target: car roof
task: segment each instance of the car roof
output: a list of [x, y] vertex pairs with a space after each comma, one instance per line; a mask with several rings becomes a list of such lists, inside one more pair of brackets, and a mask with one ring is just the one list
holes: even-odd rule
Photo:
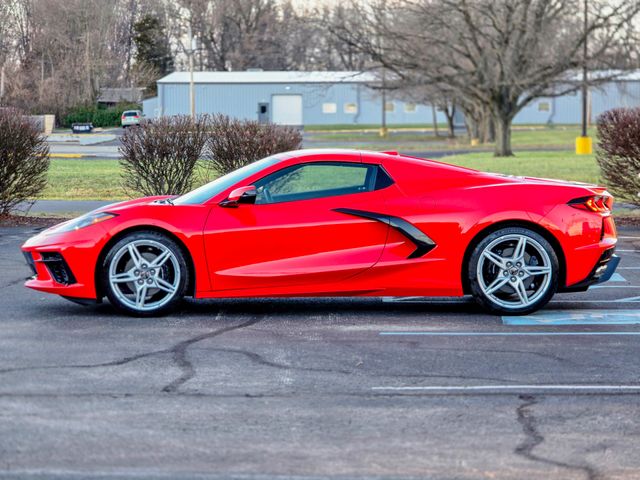
[[465, 167], [449, 164], [445, 162], [402, 154], [394, 151], [386, 152], [378, 152], [365, 150], [343, 149], [338, 148], [328, 149], [305, 149], [286, 152], [274, 156], [280, 156], [282, 160], [294, 158], [302, 160], [321, 156], [334, 155], [346, 157], [360, 156], [363, 162], [373, 162], [383, 164], [390, 162], [401, 162], [409, 164], [413, 164], [418, 167], [431, 167], [455, 171], [458, 172], [477, 173], [477, 170]]

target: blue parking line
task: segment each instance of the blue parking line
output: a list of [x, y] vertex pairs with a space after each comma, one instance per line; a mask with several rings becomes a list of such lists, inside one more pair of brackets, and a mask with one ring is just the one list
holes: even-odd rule
[[551, 326], [566, 325], [636, 325], [640, 324], [640, 310], [636, 309], [632, 310], [582, 310], [560, 311], [542, 311], [526, 316], [503, 316], [502, 321], [504, 325], [520, 326], [532, 326], [547, 325]]
[[626, 280], [620, 273], [614, 272], [610, 279], [609, 279], [607, 283], [612, 282], [626, 282]]

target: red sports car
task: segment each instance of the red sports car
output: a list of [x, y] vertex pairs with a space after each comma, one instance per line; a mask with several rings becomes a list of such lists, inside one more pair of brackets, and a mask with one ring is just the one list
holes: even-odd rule
[[28, 240], [22, 248], [34, 275], [25, 286], [82, 302], [100, 302], [105, 295], [118, 310], [135, 315], [159, 315], [176, 306], [182, 297], [369, 296], [473, 296], [485, 309], [496, 314], [527, 314], [545, 305], [556, 292], [585, 291], [590, 285], [608, 280], [620, 260], [613, 254], [617, 239], [611, 212], [613, 199], [603, 187], [559, 181], [492, 174], [390, 152], [380, 153], [339, 150], [305, 150], [273, 155], [244, 167], [179, 197], [150, 197], [110, 205], [51, 228]]

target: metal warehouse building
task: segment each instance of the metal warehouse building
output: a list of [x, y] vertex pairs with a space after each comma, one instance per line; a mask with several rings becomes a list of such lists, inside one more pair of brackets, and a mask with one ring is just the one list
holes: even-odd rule
[[[340, 71], [293, 72], [277, 71], [242, 71], [238, 72], [194, 72], [196, 114], [222, 113], [237, 118], [259, 120], [294, 126], [333, 124], [380, 124], [382, 115], [382, 100], [380, 91], [371, 87], [379, 82], [372, 73]], [[562, 96], [536, 99], [516, 115], [514, 124], [579, 124], [581, 120], [581, 95], [577, 92]], [[613, 81], [590, 88], [588, 102], [590, 119], [593, 123], [601, 113], [614, 107], [640, 107], [640, 71], [623, 74]], [[152, 118], [165, 115], [190, 114], [189, 72], [175, 72], [157, 81], [158, 96], [143, 101], [143, 109], [146, 116]], [[386, 120], [389, 125], [416, 124], [432, 124], [433, 116], [431, 106], [392, 99], [389, 94], [386, 103]], [[437, 122], [447, 122], [442, 112], [437, 112]], [[458, 112], [455, 124], [463, 125], [463, 116]]]
[[[622, 107], [640, 107], [640, 71], [633, 71], [618, 76], [613, 80], [590, 88], [588, 94], [588, 110], [590, 122], [595, 122], [600, 114], [610, 109]], [[579, 124], [581, 120], [581, 95], [579, 91], [574, 93], [558, 97], [540, 98], [535, 100], [518, 113], [514, 119], [514, 123], [519, 124]], [[612, 72], [593, 72], [594, 75], [605, 75], [610, 76]]]
[[[343, 71], [339, 72], [323, 71], [308, 72], [258, 71], [217, 72], [194, 72], [195, 109], [197, 114], [225, 114], [236, 118], [266, 121], [287, 125], [352, 124], [379, 124], [382, 116], [382, 100], [379, 90], [370, 87], [376, 83], [376, 77], [369, 73]], [[190, 76], [188, 72], [175, 72], [157, 81], [158, 96], [143, 101], [144, 114], [150, 118], [167, 115], [190, 114]], [[386, 102], [386, 116], [388, 124], [424, 124], [433, 122], [433, 113], [430, 106], [401, 101], [388, 98]], [[438, 111], [437, 118], [439, 122], [447, 121], [442, 113]]]

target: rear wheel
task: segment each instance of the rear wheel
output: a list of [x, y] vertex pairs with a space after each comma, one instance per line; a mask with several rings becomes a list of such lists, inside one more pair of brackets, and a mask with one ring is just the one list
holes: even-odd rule
[[559, 267], [558, 258], [552, 246], [544, 237], [529, 229], [520, 227], [509, 227], [497, 231], [484, 238], [475, 248], [470, 258], [468, 269], [470, 288], [475, 300], [491, 313], [497, 314], [524, 315], [535, 311], [542, 307], [552, 298], [558, 288]]
[[184, 295], [189, 277], [187, 264], [180, 248], [173, 240], [157, 232], [150, 231], [130, 233], [114, 245], [107, 254], [102, 266], [101, 278], [105, 293], [114, 307], [126, 313], [139, 316], [154, 316], [166, 313], [175, 307]]

